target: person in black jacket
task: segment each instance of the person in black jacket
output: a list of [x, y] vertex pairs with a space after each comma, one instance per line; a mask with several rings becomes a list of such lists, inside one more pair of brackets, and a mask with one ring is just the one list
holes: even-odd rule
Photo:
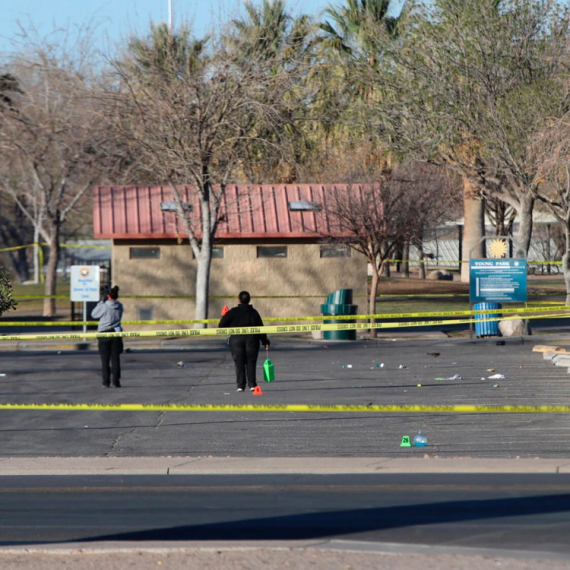
[[[256, 377], [256, 366], [260, 343], [269, 349], [270, 342], [265, 334], [248, 334], [246, 335], [231, 335], [229, 341], [232, 357], [235, 363], [238, 392], [244, 392], [246, 385], [246, 377], [250, 392], [257, 386]], [[247, 291], [239, 292], [239, 304], [222, 316], [218, 328], [249, 327], [264, 326], [259, 314], [250, 304], [251, 296]]]

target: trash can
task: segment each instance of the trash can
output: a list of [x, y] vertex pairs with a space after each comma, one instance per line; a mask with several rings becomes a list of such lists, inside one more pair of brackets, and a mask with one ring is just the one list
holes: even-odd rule
[[[478, 338], [494, 336], [499, 336], [498, 320], [494, 321], [475, 322], [475, 333]], [[502, 307], [500, 303], [486, 302], [474, 304], [474, 310], [483, 310], [496, 311], [501, 309]], [[499, 313], [492, 313], [486, 314], [475, 314], [475, 321], [482, 319], [497, 318], [501, 316]]]
[[[341, 289], [330, 294], [327, 298], [325, 304], [321, 304], [321, 313], [326, 316], [349, 315], [357, 315], [358, 306], [352, 304], [352, 289]], [[356, 340], [356, 330], [337, 330], [333, 331], [324, 331], [323, 338], [326, 340]], [[340, 324], [355, 323], [357, 320], [332, 320], [324, 320], [324, 324]]]

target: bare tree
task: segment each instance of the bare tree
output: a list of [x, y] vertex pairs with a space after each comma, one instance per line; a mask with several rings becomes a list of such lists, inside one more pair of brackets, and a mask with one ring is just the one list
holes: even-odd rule
[[[31, 47], [29, 51], [9, 62], [10, 76], [17, 79], [18, 90], [0, 104], [0, 189], [15, 202], [34, 229], [36, 242], [41, 237], [47, 244], [49, 255], [45, 284], [45, 296], [55, 296], [61, 231], [88, 190], [99, 177], [103, 151], [96, 135], [102, 133], [102, 113], [97, 113], [88, 64], [74, 53], [72, 57], [49, 45]], [[55, 299], [46, 298], [44, 302], [44, 316], [55, 315]]]
[[18, 277], [18, 281], [21, 283], [29, 280], [31, 273], [30, 261], [31, 259], [29, 245], [33, 243], [33, 230], [31, 225], [16, 204], [4, 196], [0, 195], [0, 242], [3, 248], [10, 248], [2, 256], [10, 262]]
[[536, 136], [532, 148], [532, 155], [537, 166], [538, 171], [536, 196], [556, 218], [560, 223], [564, 233], [564, 245], [562, 259], [562, 269], [566, 285], [567, 296], [566, 303], [570, 305], [570, 113], [561, 119], [554, 121], [549, 121], [541, 133]]
[[[239, 43], [227, 35], [202, 41], [192, 39], [188, 27], [173, 34], [162, 25], [152, 27], [150, 37], [133, 39], [123, 59], [115, 63], [119, 89], [109, 93], [110, 103], [114, 104], [117, 134], [139, 157], [138, 168], [156, 182], [169, 184], [175, 199], [178, 218], [188, 238], [197, 262], [196, 289], [196, 319], [207, 319], [211, 255], [215, 235], [220, 220], [226, 185], [241, 173], [251, 145], [263, 146], [266, 152], [280, 152], [280, 138], [287, 115], [288, 69], [270, 47], [252, 51], [246, 59], [236, 47]], [[184, 201], [181, 185], [191, 185], [191, 203], [195, 198], [199, 207], [194, 211]]]
[[[345, 243], [354, 250], [365, 256], [372, 269], [372, 279], [369, 302], [370, 312], [375, 314], [380, 277], [387, 263], [397, 249], [410, 241], [418, 242], [422, 240], [425, 233], [435, 223], [443, 220], [450, 211], [447, 177], [442, 170], [430, 166], [409, 164], [398, 167], [387, 173], [379, 181], [366, 184], [350, 184], [333, 188], [327, 196], [325, 211], [329, 220], [329, 235], [340, 236], [333, 240]], [[376, 335], [374, 328], [371, 334]]]

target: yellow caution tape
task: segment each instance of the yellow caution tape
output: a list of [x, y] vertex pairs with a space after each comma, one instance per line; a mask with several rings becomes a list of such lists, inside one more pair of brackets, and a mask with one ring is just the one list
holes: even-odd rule
[[[427, 258], [423, 259], [409, 260], [394, 259], [390, 259], [386, 262], [393, 263], [427, 263], [425, 264], [433, 263], [433, 265], [440, 266], [455, 265], [461, 263], [469, 263], [470, 260], [452, 260], [437, 258]], [[562, 261], [558, 261], [552, 260], [551, 261], [543, 260], [533, 261], [527, 260], [527, 264], [552, 265], [558, 265], [562, 264]]]
[[223, 404], [219, 405], [211, 404], [98, 404], [74, 403], [56, 404], [32, 403], [28, 404], [14, 403], [0, 403], [0, 409], [9, 410], [53, 410], [76, 411], [140, 411], [163, 412], [185, 412], [189, 411], [208, 412], [290, 412], [313, 413], [470, 413], [570, 413], [570, 405], [544, 405], [540, 406], [522, 405], [331, 405], [321, 404], [309, 405], [297, 404], [271, 405], [245, 404], [239, 405]]
[[[394, 259], [390, 259], [386, 262], [393, 263], [422, 263], [427, 264], [431, 263], [435, 265], [455, 265], [461, 263], [467, 263], [471, 260], [452, 260], [433, 258], [426, 258], [422, 259], [410, 260]], [[67, 244], [63, 243], [58, 246], [64, 248], [75, 248], [98, 249], [112, 249], [112, 246], [93, 245], [85, 244]], [[527, 264], [552, 265], [561, 265], [562, 261], [539, 260], [537, 261], [527, 261]], [[40, 245], [39, 243], [33, 243], [24, 245], [1, 249], [0, 252], [1, 252], [32, 247], [35, 245]], [[49, 244], [45, 242], [41, 242], [42, 246], [48, 246]]]
[[[64, 248], [75, 248], [98, 249], [111, 249], [111, 246], [90, 245], [76, 244], [60, 244], [59, 247]], [[35, 243], [18, 246], [16, 246], [0, 249], [0, 253], [3, 252], [16, 250], [28, 248], [40, 245], [45, 246], [50, 245], [42, 241], [42, 243]]]
[[0, 249], [0, 253], [2, 252], [13, 251], [27, 248], [33, 246], [33, 244], [31, 245], [16, 246], [4, 248]]
[[[112, 246], [95, 245], [83, 244], [69, 244], [63, 243], [59, 245], [62, 248], [74, 248], [97, 249], [112, 249]], [[40, 245], [46, 246], [50, 245], [48, 243], [42, 242], [43, 243]]]
[[[380, 294], [375, 297], [378, 299], [386, 298], [395, 299], [434, 298], [458, 298], [469, 297], [469, 293], [456, 293], [438, 294], [435, 293], [431, 294]], [[121, 299], [186, 299], [191, 300], [197, 297], [193, 295], [121, 295]], [[271, 296], [263, 295], [256, 295], [254, 299], [322, 299], [326, 298], [327, 294], [317, 294], [315, 295], [275, 295]], [[28, 299], [42, 299], [49, 298], [66, 300], [70, 300], [69, 295], [38, 295], [18, 295], [13, 297], [17, 300]], [[529, 293], [530, 296], [565, 296], [568, 294], [564, 291], [552, 291], [550, 292], [543, 292]], [[209, 295], [208, 299], [222, 299], [227, 300], [233, 297], [226, 295]], [[368, 298], [368, 295], [353, 295], [354, 298]]]
[[[221, 336], [255, 334], [276, 334], [303, 333], [317, 331], [340, 331], [416, 327], [489, 322], [503, 320], [514, 320], [519, 318], [518, 316], [478, 319], [457, 319], [426, 321], [375, 323], [318, 324], [269, 326], [255, 327], [196, 329], [120, 332], [110, 333], [85, 333], [81, 332], [57, 334], [14, 335], [0, 336], [0, 341], [52, 340], [69, 339], [81, 340], [82, 339], [111, 338], [115, 337], [132, 338], [164, 337]], [[529, 315], [526, 319], [543, 318], [543, 315]], [[551, 318], [563, 318], [567, 315], [552, 315]]]
[[[557, 305], [545, 308], [541, 307], [532, 308], [528, 307], [505, 309], [462, 310], [452, 311], [404, 313], [363, 314], [355, 315], [328, 315], [300, 317], [278, 317], [264, 318], [265, 322], [313, 321], [332, 320], [353, 320], [376, 319], [411, 318], [464, 316], [495, 313], [508, 314], [516, 314], [523, 316], [528, 313], [550, 313], [560, 311], [570, 311], [570, 305]], [[39, 321], [0, 321], [0, 327], [5, 326], [90, 326], [97, 325], [99, 321], [55, 321], [51, 322]], [[216, 324], [221, 319], [201, 319], [195, 320], [187, 319], [185, 320], [143, 320], [123, 321], [122, 325], [185, 324]], [[551, 315], [541, 315], [547, 317]]]
[[13, 298], [17, 300], [28, 299], [62, 299], [69, 300], [69, 296], [63, 295], [18, 295]]

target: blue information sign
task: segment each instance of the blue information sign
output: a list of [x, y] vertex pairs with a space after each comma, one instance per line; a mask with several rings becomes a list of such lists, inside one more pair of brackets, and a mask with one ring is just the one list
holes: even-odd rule
[[527, 302], [527, 263], [525, 259], [470, 259], [470, 302]]

